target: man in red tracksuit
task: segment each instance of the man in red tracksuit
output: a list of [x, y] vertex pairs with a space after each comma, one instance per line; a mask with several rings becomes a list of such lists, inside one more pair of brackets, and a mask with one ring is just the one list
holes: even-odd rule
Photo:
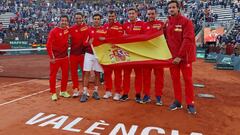
[[[125, 32], [125, 34], [129, 35], [133, 35], [144, 34], [146, 29], [145, 24], [143, 21], [139, 21], [137, 17], [138, 16], [138, 12], [137, 9], [133, 8], [130, 8], [128, 11], [128, 15], [129, 21], [125, 22], [123, 26], [123, 28]], [[141, 103], [141, 95], [143, 79], [143, 69], [140, 65], [134, 67], [135, 77], [135, 85], [136, 97], [135, 99], [137, 103]], [[126, 67], [125, 66], [124, 71], [123, 89], [124, 89], [123, 95], [120, 100], [122, 101], [126, 101], [128, 98], [128, 94], [130, 90], [130, 77], [132, 69], [132, 67]]]
[[179, 5], [177, 1], [171, 0], [173, 1], [168, 2], [168, 11], [170, 15], [166, 23], [165, 35], [168, 45], [173, 57], [173, 64], [174, 66], [170, 68], [170, 71], [172, 79], [174, 90], [175, 100], [171, 106], [170, 105], [170, 110], [182, 109], [182, 93], [180, 77], [180, 72], [182, 72], [183, 77], [185, 84], [185, 94], [188, 112], [192, 114], [196, 114], [196, 111], [194, 105], [194, 91], [192, 79], [192, 64], [196, 59], [196, 50], [195, 37], [194, 28], [192, 23], [191, 20], [190, 20], [183, 16], [179, 13]]
[[82, 13], [79, 12], [75, 14], [75, 20], [76, 24], [71, 27], [70, 30], [71, 47], [70, 56], [70, 60], [71, 74], [73, 85], [73, 97], [78, 97], [80, 94], [79, 90], [78, 73], [78, 68], [79, 64], [82, 70], [83, 71], [84, 52], [84, 44], [86, 44], [85, 42], [87, 39], [89, 34], [88, 33], [88, 26], [83, 22], [84, 16]]
[[51, 30], [48, 37], [47, 46], [47, 51], [50, 58], [50, 91], [52, 94], [51, 100], [55, 101], [57, 100], [56, 87], [56, 76], [59, 69], [60, 67], [62, 72], [61, 89], [60, 96], [62, 96], [66, 98], [70, 97], [69, 93], [65, 90], [67, 90], [68, 72], [69, 68], [68, 70], [69, 63], [68, 65], [68, 41], [69, 37], [68, 20], [69, 22], [68, 16], [63, 15], [63, 16], [60, 17], [60, 26], [55, 28]]
[[[161, 67], [149, 65], [149, 66], [144, 68], [143, 71], [144, 77], [143, 81], [144, 91], [143, 103], [146, 103], [151, 101], [150, 98], [151, 78], [151, 73], [152, 69], [154, 70], [155, 78], [155, 91], [156, 101], [156, 105], [162, 105], [162, 100], [161, 100], [163, 85], [164, 80], [163, 76], [164, 72], [163, 67]], [[159, 32], [159, 31], [163, 32], [163, 28], [164, 24], [162, 21], [156, 20], [156, 14], [157, 16], [156, 10], [154, 7], [150, 7], [149, 9], [148, 7], [147, 13], [148, 21], [146, 22], [146, 26], [147, 28], [146, 33], [150, 33]]]
[[102, 66], [99, 63], [93, 51], [91, 46], [99, 45], [102, 44], [102, 40], [106, 38], [107, 31], [101, 26], [101, 21], [102, 17], [101, 14], [97, 13], [96, 13], [92, 16], [93, 22], [93, 26], [89, 28], [89, 44], [88, 44], [84, 58], [84, 68], [83, 66], [84, 74], [83, 93], [80, 99], [80, 102], [86, 102], [88, 99], [87, 92], [88, 94], [88, 84], [91, 70], [92, 71], [94, 71], [95, 75], [94, 89], [93, 92], [92, 97], [97, 100], [100, 100], [100, 97], [98, 93], [98, 89], [100, 84], [100, 73], [104, 73], [103, 72]]
[[[113, 98], [115, 100], [119, 101], [121, 96], [120, 94], [122, 90], [121, 88], [122, 80], [122, 71], [121, 67], [110, 68], [108, 67], [104, 67], [104, 76], [106, 91], [105, 95], [103, 97], [104, 99], [108, 99], [108, 98], [112, 97], [112, 92], [111, 94], [112, 86], [112, 74], [114, 70], [114, 77], [115, 92], [116, 92]], [[104, 27], [107, 31], [107, 35], [106, 38], [115, 38], [119, 37], [123, 35], [123, 30], [122, 25], [118, 22], [116, 20], [116, 12], [112, 11], [109, 11], [108, 16], [108, 23], [105, 24]]]

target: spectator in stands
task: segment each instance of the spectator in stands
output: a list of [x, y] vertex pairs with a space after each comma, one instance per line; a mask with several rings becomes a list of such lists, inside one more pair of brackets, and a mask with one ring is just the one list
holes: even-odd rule
[[226, 34], [223, 34], [222, 39], [221, 37], [222, 41], [222, 42], [227, 43], [228, 40]]
[[235, 19], [236, 12], [235, 11], [237, 10], [236, 6], [233, 6], [232, 9], [233, 19]]
[[226, 44], [226, 53], [224, 54], [229, 55], [235, 54], [234, 53], [234, 49], [235, 47], [234, 43], [228, 42], [230, 43]]
[[238, 35], [236, 37], [236, 42], [239, 43], [240, 43], [240, 32], [238, 32]]
[[235, 53], [235, 56], [240, 56], [240, 43], [237, 43], [235, 47], [235, 51], [234, 49]]
[[236, 19], [239, 25], [240, 21], [240, 12], [239, 12], [237, 17], [236, 18]]
[[5, 37], [5, 31], [3, 29], [3, 24], [4, 23], [0, 22], [0, 42], [1, 40], [0, 44], [1, 42], [2, 44]]

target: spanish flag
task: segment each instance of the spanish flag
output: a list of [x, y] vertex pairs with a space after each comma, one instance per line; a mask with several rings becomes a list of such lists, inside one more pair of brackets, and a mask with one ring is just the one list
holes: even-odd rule
[[162, 32], [157, 32], [159, 33], [154, 33], [131, 36], [131, 35], [124, 36], [117, 38], [108, 39], [106, 40], [107, 42], [97, 45], [93, 45], [93, 50], [100, 64], [104, 66], [115, 66], [119, 65], [123, 66], [136, 65], [134, 66], [141, 65], [153, 65], [151, 64], [157, 65], [168, 66], [170, 65], [172, 56], [170, 51], [168, 47], [164, 36]]

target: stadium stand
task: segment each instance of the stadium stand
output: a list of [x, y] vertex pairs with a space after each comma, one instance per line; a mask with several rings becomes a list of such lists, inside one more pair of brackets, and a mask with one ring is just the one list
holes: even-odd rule
[[[57, 18], [62, 14], [66, 14], [72, 17], [75, 12], [80, 11], [84, 13], [87, 17], [86, 22], [90, 24], [91, 22], [91, 15], [96, 11], [102, 12], [104, 24], [107, 20], [107, 10], [113, 9], [117, 12], [119, 21], [122, 23], [127, 20], [127, 9], [130, 7], [136, 7], [139, 11], [139, 19], [146, 20], [146, 9], [150, 6], [155, 6], [159, 14], [158, 20], [166, 20], [167, 16], [167, 5], [166, 7], [167, 0], [159, 0], [151, 1], [145, 0], [144, 2], [131, 0], [115, 1], [103, 0], [105, 1], [88, 1], [66, 0], [64, 2], [60, 0], [49, 0], [45, 1], [37, 0], [2, 0], [0, 3], [0, 21], [2, 26], [0, 30], [1, 34], [1, 42], [9, 44], [19, 44], [16, 46], [11, 48], [17, 48], [22, 45], [27, 48], [34, 48], [38, 45], [42, 45], [43, 48], [47, 40], [47, 34], [53, 27], [57, 25], [58, 20]], [[238, 51], [240, 39], [239, 29], [240, 13], [240, 0], [185, 0], [180, 2], [182, 14], [190, 18], [195, 26], [195, 31], [196, 35], [203, 33], [204, 28], [209, 28], [214, 29], [218, 27], [224, 27], [224, 34], [218, 36], [216, 41], [203, 43], [203, 40], [197, 43], [204, 47], [206, 50], [206, 57], [211, 56], [209, 53], [223, 54], [232, 55], [232, 54], [239, 55]], [[73, 19], [71, 17], [71, 23], [73, 23]]]

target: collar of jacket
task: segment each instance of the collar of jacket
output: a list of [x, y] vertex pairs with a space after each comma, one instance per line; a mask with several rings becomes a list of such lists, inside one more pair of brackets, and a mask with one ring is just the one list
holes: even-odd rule
[[168, 19], [171, 20], [177, 20], [181, 18], [182, 16], [180, 12], [177, 16], [168, 16]]
[[119, 22], [115, 20], [115, 21], [111, 23], [107, 23], [110, 25], [108, 26], [113, 26], [117, 24]]
[[79, 27], [85, 26], [85, 23], [83, 22], [80, 24], [76, 24], [78, 28]]

